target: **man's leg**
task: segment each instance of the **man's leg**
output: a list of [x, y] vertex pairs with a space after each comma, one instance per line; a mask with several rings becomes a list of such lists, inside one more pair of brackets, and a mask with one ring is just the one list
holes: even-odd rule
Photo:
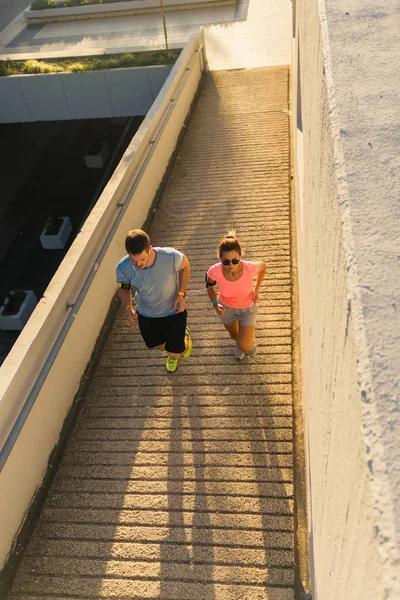
[[166, 342], [164, 323], [164, 318], [153, 318], [145, 317], [139, 314], [138, 319], [139, 329], [143, 340], [148, 348], [151, 349], [156, 348], [165, 352], [165, 340]]
[[190, 356], [192, 344], [189, 331], [186, 327], [187, 313], [185, 311], [169, 317], [166, 328], [166, 335], [167, 339], [165, 347], [168, 354], [166, 365], [167, 371], [174, 372], [178, 366], [178, 361], [182, 356], [186, 355], [186, 357]]
[[185, 351], [182, 356], [184, 358], [189, 358], [191, 355], [193, 344], [189, 328], [186, 327], [185, 332]]
[[[184, 342], [185, 348], [183, 352], [178, 354], [172, 352], [168, 352], [169, 356], [177, 360], [180, 358], [185, 357], [189, 357], [187, 356], [186, 356], [189, 350], [191, 350], [191, 339], [190, 332], [188, 328], [185, 329], [185, 333]], [[165, 343], [164, 345], [164, 350], [165, 348]]]

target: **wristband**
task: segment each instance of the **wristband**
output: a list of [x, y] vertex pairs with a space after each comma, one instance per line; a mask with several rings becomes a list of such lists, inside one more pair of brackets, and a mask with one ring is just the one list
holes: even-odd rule
[[187, 297], [187, 292], [185, 291], [178, 291], [177, 295], [185, 298]]
[[218, 305], [218, 300], [214, 300], [213, 302], [212, 300], [212, 305], [214, 305], [214, 307], [217, 303]]
[[133, 306], [131, 305], [129, 305], [125, 307], [125, 310], [132, 309], [133, 311]]

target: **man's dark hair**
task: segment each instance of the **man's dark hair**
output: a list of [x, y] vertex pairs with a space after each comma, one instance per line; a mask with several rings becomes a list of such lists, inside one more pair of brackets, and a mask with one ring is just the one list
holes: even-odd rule
[[128, 232], [125, 241], [125, 247], [128, 254], [135, 255], [141, 254], [144, 251], [148, 251], [150, 246], [150, 240], [148, 234], [142, 230], [138, 229], [135, 229]]

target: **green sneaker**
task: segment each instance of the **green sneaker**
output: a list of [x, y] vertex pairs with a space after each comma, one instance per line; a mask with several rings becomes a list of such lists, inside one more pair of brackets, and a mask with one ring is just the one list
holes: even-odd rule
[[174, 358], [168, 355], [166, 363], [166, 368], [168, 372], [175, 372], [178, 366], [178, 359], [174, 359]]
[[182, 356], [184, 358], [189, 358], [192, 352], [193, 343], [191, 337], [189, 328], [186, 328], [185, 331], [185, 336], [187, 336], [188, 340], [188, 346]]

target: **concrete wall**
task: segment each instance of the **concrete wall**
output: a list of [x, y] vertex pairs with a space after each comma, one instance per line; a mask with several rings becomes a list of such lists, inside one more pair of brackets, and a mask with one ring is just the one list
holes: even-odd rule
[[400, 238], [399, 211], [395, 196], [395, 130], [399, 131], [394, 109], [399, 103], [390, 75], [394, 44], [393, 18], [398, 10], [393, 2], [385, 3], [384, 9], [334, 0], [325, 13], [325, 1], [305, 0], [296, 6], [292, 92], [293, 102], [293, 139], [295, 143], [296, 217], [299, 272], [303, 386], [309, 496], [308, 500], [312, 575], [314, 600], [379, 600], [400, 598], [399, 522], [400, 512], [400, 431], [399, 396], [400, 332], [397, 302], [400, 296], [398, 242]]
[[[1, 449], [66, 319], [66, 302], [74, 302], [120, 210], [117, 205], [126, 199], [149, 148], [154, 148], [154, 152], [132, 197], [116, 233], [103, 260], [98, 266], [95, 277], [60, 351], [0, 475], [0, 566], [4, 564], [15, 536], [20, 528], [35, 492], [41, 482], [47, 466], [49, 455], [57, 442], [62, 425], [70, 407], [115, 291], [115, 265], [124, 253], [125, 231], [142, 225], [164, 174], [198, 85], [204, 65], [202, 56], [196, 49], [203, 38], [195, 35], [189, 41], [160, 93], [83, 227], [49, 285], [37, 307], [0, 370], [0, 447]], [[157, 144], [149, 142], [155, 138], [170, 107], [172, 112]], [[179, 97], [177, 90], [187, 76], [187, 80]]]
[[208, 62], [210, 70], [217, 70], [247, 68], [254, 68], [267, 66], [286, 65], [291, 64], [292, 16], [292, 0], [250, 0], [247, 12], [242, 13], [246, 20], [207, 26], [205, 30]]
[[13, 76], [0, 78], [0, 122], [5, 123], [15, 122], [46, 121], [133, 116], [146, 114], [154, 101], [172, 69], [172, 65], [155, 66], [76, 73], [44, 74]]

